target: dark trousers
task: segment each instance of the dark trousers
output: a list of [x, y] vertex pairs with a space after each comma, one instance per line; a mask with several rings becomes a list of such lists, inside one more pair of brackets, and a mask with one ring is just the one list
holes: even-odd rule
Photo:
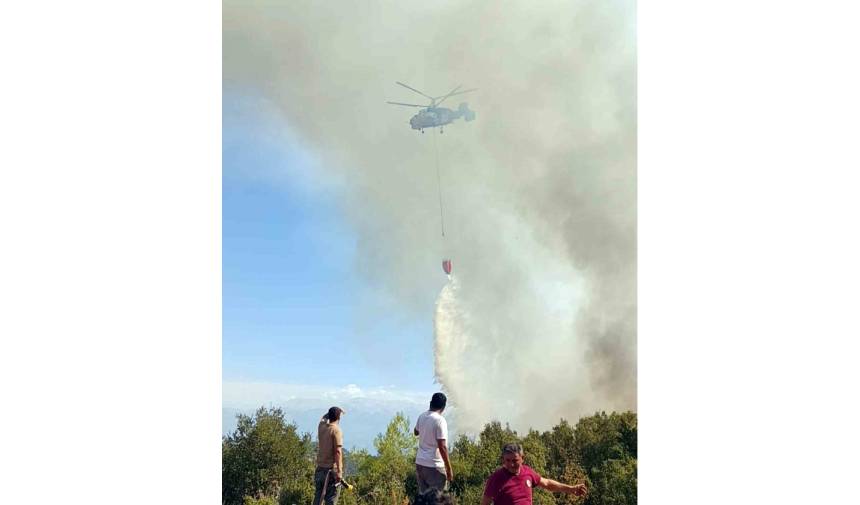
[[[332, 469], [317, 467], [315, 472], [314, 479], [315, 489], [313, 505], [322, 505], [324, 499], [324, 505], [336, 505], [339, 495], [340, 486], [336, 486], [336, 477]], [[324, 486], [326, 495], [322, 496]]]
[[436, 489], [444, 492], [448, 488], [447, 475], [444, 470], [437, 467], [431, 468], [416, 464], [416, 472], [419, 494], [423, 494], [431, 489]]

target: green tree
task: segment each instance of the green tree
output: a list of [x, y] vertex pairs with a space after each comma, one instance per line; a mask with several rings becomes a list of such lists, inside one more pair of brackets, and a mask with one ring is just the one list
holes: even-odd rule
[[539, 432], [535, 430], [530, 430], [528, 434], [522, 440], [522, 445], [524, 453], [526, 457], [526, 464], [532, 468], [541, 475], [549, 475], [548, 470], [548, 461], [549, 453]]
[[592, 416], [581, 418], [574, 429], [574, 443], [575, 455], [587, 475], [591, 490], [586, 501], [586, 505], [631, 505], [637, 502], [637, 416], [632, 412], [606, 414], [601, 412]]
[[[630, 416], [636, 414], [628, 413], [622, 415], [615, 413], [608, 415], [604, 412], [588, 417], [581, 418], [576, 426], [574, 436], [574, 448], [582, 467], [590, 473], [597, 469], [604, 461], [612, 459], [623, 459], [629, 457], [635, 457], [635, 418], [631, 421]], [[631, 452], [631, 442], [634, 446]]]
[[454, 480], [451, 484], [451, 489], [464, 501], [466, 494], [466, 490], [471, 488], [483, 486], [483, 482], [486, 477], [483, 473], [482, 466], [477, 464], [480, 460], [480, 449], [479, 445], [465, 435], [461, 435], [453, 444], [449, 456], [454, 475]]
[[577, 464], [576, 452], [574, 445], [574, 430], [566, 420], [561, 419], [560, 422], [549, 431], [542, 434], [541, 437], [547, 450], [547, 472], [550, 476], [561, 477], [564, 475], [570, 465]]
[[593, 473], [592, 498], [587, 502], [591, 505], [634, 505], [637, 501], [637, 460], [632, 458], [606, 460]]
[[358, 496], [370, 503], [377, 504], [400, 503], [414, 492], [409, 484], [411, 480], [415, 488], [414, 479], [414, 460], [417, 447], [417, 439], [413, 436], [408, 419], [403, 413], [398, 413], [387, 426], [385, 433], [378, 435], [373, 442], [378, 455], [372, 456], [360, 451], [353, 455], [358, 468], [355, 485]]
[[222, 440], [222, 502], [229, 505], [241, 505], [246, 496], [255, 499], [267, 497], [276, 498], [283, 489], [305, 489], [312, 478], [313, 466], [313, 447], [309, 434], [299, 435], [295, 424], [287, 424], [282, 409], [262, 407], [252, 417], [240, 414], [237, 418], [237, 429]]

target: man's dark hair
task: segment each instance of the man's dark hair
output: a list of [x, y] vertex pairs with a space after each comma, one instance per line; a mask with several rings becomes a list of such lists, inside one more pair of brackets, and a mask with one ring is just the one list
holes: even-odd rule
[[412, 505], [457, 505], [453, 495], [449, 493], [434, 489], [430, 489], [424, 493], [417, 495]]
[[523, 449], [521, 445], [516, 443], [510, 443], [505, 445], [502, 449], [502, 457], [506, 454], [512, 454], [517, 455], [515, 454], [523, 455]]
[[440, 410], [445, 408], [447, 403], [447, 398], [442, 392], [438, 392], [433, 394], [431, 399], [430, 406], [430, 410]]
[[339, 421], [341, 415], [344, 411], [340, 407], [332, 406], [328, 411], [323, 417], [326, 420], [330, 422]]

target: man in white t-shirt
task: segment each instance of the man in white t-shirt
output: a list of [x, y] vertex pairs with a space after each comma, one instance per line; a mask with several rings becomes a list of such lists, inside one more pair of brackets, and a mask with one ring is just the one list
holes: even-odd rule
[[423, 494], [430, 489], [446, 490], [449, 482], [453, 481], [453, 474], [448, 454], [447, 445], [448, 432], [446, 420], [442, 417], [447, 401], [446, 395], [438, 391], [432, 396], [429, 409], [418, 417], [414, 431], [415, 436], [419, 437], [419, 443], [416, 458], [416, 470], [419, 492]]

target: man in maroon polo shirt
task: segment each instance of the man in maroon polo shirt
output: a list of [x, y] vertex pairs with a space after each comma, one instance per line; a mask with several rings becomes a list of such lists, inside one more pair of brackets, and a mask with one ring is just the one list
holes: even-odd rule
[[532, 505], [532, 490], [535, 485], [553, 492], [558, 492], [583, 496], [588, 491], [583, 483], [571, 486], [541, 476], [531, 468], [523, 464], [523, 450], [519, 444], [508, 444], [502, 450], [502, 467], [491, 475], [487, 481], [481, 505]]

